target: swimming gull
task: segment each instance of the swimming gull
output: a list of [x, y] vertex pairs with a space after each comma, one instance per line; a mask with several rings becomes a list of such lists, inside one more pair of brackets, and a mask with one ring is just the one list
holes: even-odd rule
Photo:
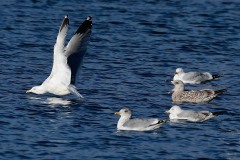
[[69, 19], [66, 15], [61, 24], [57, 38], [54, 48], [53, 67], [50, 75], [40, 86], [36, 86], [26, 92], [28, 93], [43, 94], [48, 92], [49, 93], [57, 95], [66, 95], [72, 93], [79, 97], [84, 98], [77, 90], [75, 86], [77, 72], [82, 63], [83, 58], [85, 54], [90, 37], [92, 25], [92, 17], [90, 16], [81, 24], [73, 36], [65, 48], [65, 38], [68, 30]]
[[223, 93], [226, 89], [216, 90], [216, 91], [208, 89], [201, 90], [197, 90], [185, 91], [184, 89], [184, 85], [182, 81], [180, 80], [175, 80], [170, 82], [175, 85], [175, 86], [173, 90], [172, 97], [173, 102], [178, 103], [185, 102], [200, 103], [204, 103], [209, 102], [214, 98]]
[[120, 130], [126, 130], [143, 131], [147, 131], [156, 129], [160, 127], [165, 121], [166, 120], [161, 120], [157, 118], [141, 119], [139, 118], [131, 119], [131, 110], [128, 108], [124, 108], [119, 111], [120, 112], [115, 112], [116, 115], [120, 115], [121, 116], [119, 120], [118, 119], [117, 129]]
[[202, 122], [214, 117], [220, 114], [220, 112], [201, 111], [185, 110], [181, 109], [181, 107], [175, 105], [171, 107], [169, 111], [168, 109], [165, 113], [168, 113], [171, 121], [183, 121], [198, 122]]
[[220, 75], [216, 75], [215, 73], [215, 75], [208, 72], [187, 72], [185, 73], [182, 68], [177, 68], [174, 76], [173, 80], [181, 80], [183, 83], [198, 84], [208, 81], [215, 79], [220, 77]]

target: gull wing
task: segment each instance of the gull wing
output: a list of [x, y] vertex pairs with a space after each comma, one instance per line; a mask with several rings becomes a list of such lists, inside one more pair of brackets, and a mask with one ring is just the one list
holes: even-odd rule
[[198, 112], [190, 110], [184, 110], [179, 114], [177, 115], [179, 119], [184, 120], [192, 121], [193, 122], [202, 121], [205, 117], [205, 116]]
[[131, 119], [128, 121], [122, 126], [127, 127], [128, 127], [132, 129], [141, 129], [149, 127], [155, 125], [159, 124], [159, 120], [155, 118], [145, 119], [141, 119], [137, 118], [135, 119]]
[[90, 38], [92, 25], [92, 17], [89, 16], [85, 21], [81, 24], [76, 32], [69, 42], [67, 46], [65, 51], [65, 55], [67, 58], [67, 63], [69, 66], [71, 70], [71, 84], [75, 84], [76, 76], [79, 66], [81, 66], [83, 58], [86, 52], [88, 43]]
[[214, 91], [212, 90], [204, 89], [206, 90], [197, 90], [185, 91], [181, 94], [181, 98], [185, 100], [204, 100], [205, 98], [212, 97], [214, 95]]
[[69, 24], [69, 19], [66, 15], [62, 22], [60, 27], [56, 42], [54, 46], [54, 52], [53, 65], [52, 70], [50, 76], [43, 82], [47, 82], [51, 80], [54, 75], [56, 75], [57, 72], [58, 74], [58, 70], [62, 68], [67, 72], [66, 67], [64, 67], [64, 49], [65, 38], [67, 33]]
[[207, 80], [210, 80], [211, 78], [211, 77], [210, 73], [206, 72], [202, 73], [203, 72], [187, 72], [189, 73], [185, 73], [185, 75], [181, 78], [185, 81], [189, 81], [190, 83], [190, 81], [194, 83], [195, 81], [195, 83], [199, 83], [203, 82]]
[[65, 46], [64, 46], [66, 34], [67, 34], [69, 24], [69, 20], [68, 16], [65, 16], [64, 20], [63, 20], [61, 25], [59, 31], [56, 42], [54, 48], [54, 54], [63, 53], [64, 49]]

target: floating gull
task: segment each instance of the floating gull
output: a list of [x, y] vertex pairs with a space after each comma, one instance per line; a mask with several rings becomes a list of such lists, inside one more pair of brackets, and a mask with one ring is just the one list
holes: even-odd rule
[[72, 93], [79, 97], [83, 98], [81, 94], [77, 91], [74, 85], [76, 81], [76, 76], [79, 66], [81, 66], [83, 58], [85, 54], [90, 37], [92, 25], [92, 17], [89, 16], [79, 27], [65, 48], [65, 39], [68, 29], [69, 19], [66, 15], [60, 27], [56, 42], [54, 48], [54, 59], [53, 64], [52, 71], [50, 75], [40, 86], [36, 86], [26, 92], [28, 93], [43, 94], [48, 92], [57, 95], [66, 95]]
[[170, 82], [172, 82], [175, 86], [173, 90], [172, 98], [173, 102], [179, 103], [184, 102], [200, 103], [204, 103], [209, 102], [214, 98], [223, 93], [226, 89], [218, 90], [216, 91], [208, 89], [201, 90], [197, 90], [185, 91], [184, 89], [184, 85], [182, 81], [180, 80], [175, 80]]
[[203, 82], [215, 79], [221, 77], [218, 75], [213, 75], [208, 72], [187, 72], [185, 73], [182, 68], [177, 68], [174, 76], [173, 80], [180, 80], [184, 83], [197, 84], [203, 83]]
[[153, 130], [159, 128], [165, 121], [166, 120], [161, 120], [156, 118], [144, 119], [134, 118], [136, 119], [131, 119], [131, 110], [127, 108], [124, 108], [119, 111], [120, 112], [115, 112], [116, 115], [120, 115], [121, 116], [118, 122], [117, 127], [118, 130], [129, 130], [140, 131], [144, 131]]
[[209, 119], [214, 117], [220, 114], [220, 112], [214, 112], [204, 111], [200, 111], [186, 110], [181, 109], [179, 106], [175, 105], [174, 106], [169, 109], [171, 110], [168, 110], [164, 113], [168, 113], [171, 121], [185, 121], [198, 122], [202, 122]]

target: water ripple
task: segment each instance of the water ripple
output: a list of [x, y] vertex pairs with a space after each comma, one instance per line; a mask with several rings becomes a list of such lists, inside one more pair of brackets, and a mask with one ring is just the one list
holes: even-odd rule
[[[48, 0], [38, 1], [33, 0], [23, 1], [9, 0], [0, 2], [1, 18], [0, 61], [1, 69], [0, 104], [0, 132], [2, 149], [0, 159], [80, 159], [130, 159], [178, 159], [182, 157], [186, 159], [236, 159], [240, 156], [239, 143], [239, 116], [240, 110], [238, 106], [239, 92], [238, 86], [240, 73], [239, 68], [239, 30], [240, 2], [235, 0], [204, 1], [158, 1], [154, 0], [132, 1], [104, 1], [92, 0], [81, 2], [72, 0], [64, 1], [52, 1]], [[113, 113], [124, 107], [132, 108], [134, 117], [151, 117], [168, 118], [163, 112], [172, 106], [171, 96], [167, 94], [173, 86], [166, 81], [171, 79], [177, 66], [189, 71], [195, 70], [206, 71], [223, 75], [217, 80], [199, 86], [187, 85], [186, 88], [197, 89], [209, 88], [214, 89], [228, 88], [227, 92], [208, 104], [181, 104], [182, 108], [201, 110], [224, 111], [224, 114], [203, 123], [167, 123], [155, 131], [147, 132], [124, 132], [115, 130], [118, 119]], [[74, 95], [58, 97], [49, 94], [43, 95], [33, 95], [25, 94], [26, 90], [41, 83], [50, 73], [51, 69], [53, 48], [60, 23], [64, 15], [69, 15], [70, 23], [67, 41], [73, 35], [81, 21], [89, 15], [93, 16], [93, 33], [76, 86], [85, 99], [78, 101]]]

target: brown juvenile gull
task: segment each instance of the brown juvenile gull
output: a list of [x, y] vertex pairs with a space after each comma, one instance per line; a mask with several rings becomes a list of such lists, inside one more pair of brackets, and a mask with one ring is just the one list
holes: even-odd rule
[[156, 129], [160, 127], [165, 121], [166, 120], [161, 120], [157, 118], [141, 119], [139, 118], [131, 119], [131, 110], [127, 108], [124, 108], [119, 111], [120, 112], [115, 112], [116, 115], [120, 115], [121, 116], [119, 120], [118, 119], [117, 129], [120, 130], [126, 130], [143, 131], [147, 131]]
[[187, 72], [185, 73], [182, 68], [177, 68], [175, 73], [174, 76], [173, 80], [181, 80], [185, 85], [186, 83], [193, 84], [198, 84], [208, 81], [215, 79], [220, 77], [220, 75], [216, 75], [215, 73], [215, 75], [208, 72]]
[[214, 98], [223, 93], [226, 89], [216, 90], [216, 91], [208, 89], [201, 90], [197, 90], [185, 91], [184, 89], [184, 85], [182, 81], [180, 80], [175, 80], [170, 82], [172, 82], [175, 86], [173, 90], [172, 97], [172, 101], [176, 103], [186, 102], [199, 103], [204, 103], [209, 102]]
[[177, 121], [175, 122], [182, 121], [198, 122], [202, 122], [214, 117], [220, 114], [220, 112], [201, 111], [185, 110], [181, 109], [179, 106], [175, 105], [168, 110], [164, 113], [168, 113], [169, 115], [169, 119], [172, 121]]
[[40, 86], [36, 86], [26, 92], [31, 93], [40, 94], [49, 93], [57, 95], [66, 95], [72, 93], [79, 97], [83, 98], [81, 94], [77, 91], [75, 85], [76, 79], [76, 75], [79, 67], [81, 66], [83, 58], [85, 54], [90, 37], [92, 25], [92, 17], [89, 16], [79, 27], [73, 36], [70, 40], [67, 46], [65, 48], [65, 39], [68, 29], [69, 19], [66, 15], [61, 24], [57, 38], [54, 48], [53, 67], [50, 75]]

